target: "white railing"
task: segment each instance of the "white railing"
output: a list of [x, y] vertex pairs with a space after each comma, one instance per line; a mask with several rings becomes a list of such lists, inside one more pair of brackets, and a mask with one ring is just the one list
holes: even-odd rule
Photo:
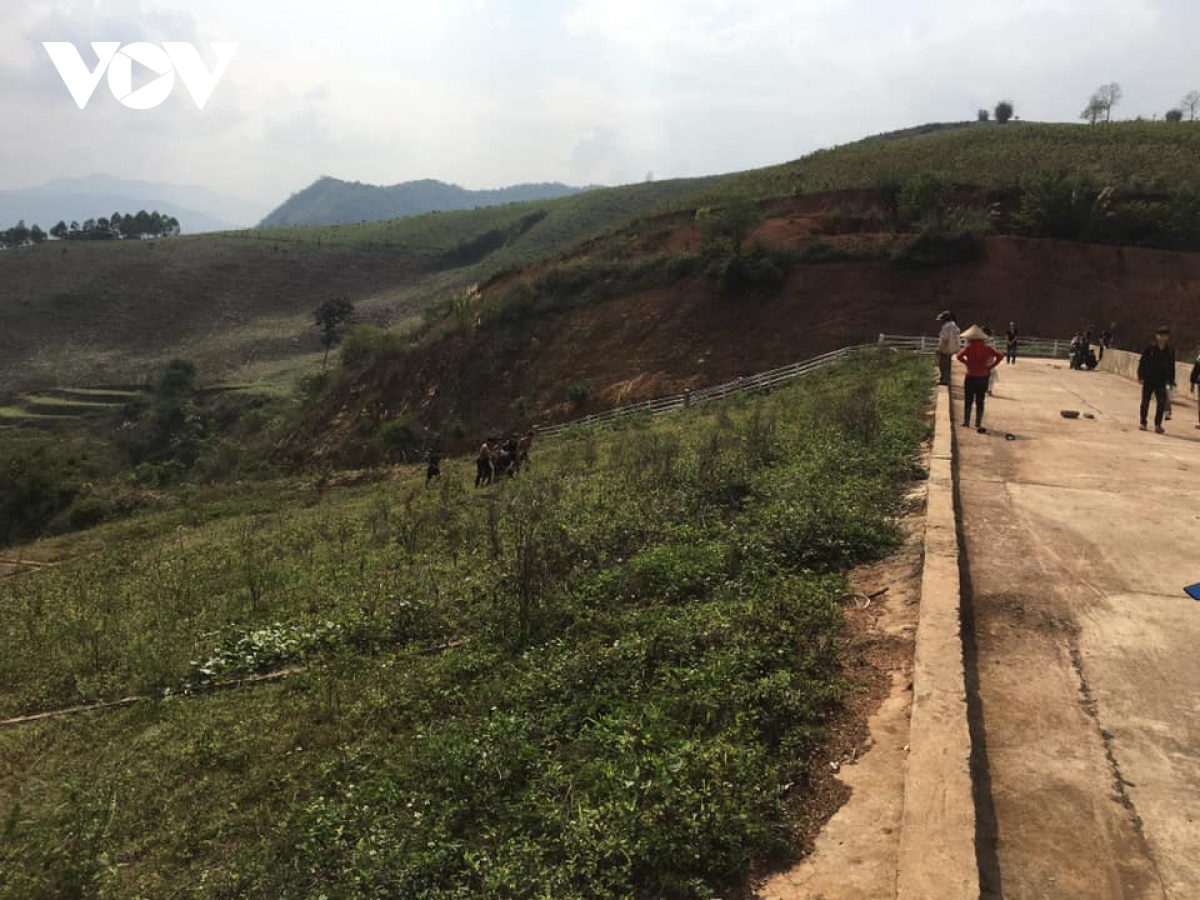
[[[1070, 341], [1035, 337], [1021, 337], [1019, 345], [1019, 355], [1029, 358], [1069, 359]], [[922, 336], [918, 337], [885, 335], [880, 335], [877, 346], [923, 353], [933, 353], [937, 350], [938, 340], [937, 336]], [[1004, 351], [1004, 338], [990, 338], [988, 344]]]
[[[577, 427], [585, 428], [609, 424], [629, 417], [641, 415], [655, 416], [684, 409], [696, 404], [743, 394], [762, 393], [834, 364], [855, 353], [875, 349], [886, 349], [902, 352], [931, 353], [936, 351], [938, 340], [936, 336], [898, 336], [881, 334], [876, 343], [846, 347], [807, 360], [706, 388], [619, 407], [561, 424], [539, 427], [538, 436], [549, 437]], [[1020, 354], [1025, 357], [1050, 358], [1067, 358], [1070, 341], [1035, 338], [1021, 338]], [[996, 339], [988, 342], [995, 346]]]

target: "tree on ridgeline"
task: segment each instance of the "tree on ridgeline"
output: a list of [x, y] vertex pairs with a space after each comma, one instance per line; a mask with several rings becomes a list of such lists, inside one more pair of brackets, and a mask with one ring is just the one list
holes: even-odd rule
[[1093, 125], [1102, 120], [1107, 123], [1111, 122], [1113, 109], [1117, 106], [1123, 97], [1123, 91], [1119, 83], [1114, 82], [1098, 87], [1080, 117]]
[[1184, 115], [1183, 111], [1179, 109], [1170, 109], [1165, 116], [1165, 120], [1169, 123], [1179, 123], [1183, 121]]
[[1081, 113], [1080, 118], [1092, 125], [1097, 124], [1104, 116], [1104, 108], [1102, 102], [1097, 95], [1093, 95], [1084, 109]]
[[0, 234], [4, 236], [3, 246], [23, 246], [27, 243], [40, 243], [50, 238], [58, 240], [133, 240], [152, 238], [176, 237], [182, 232], [178, 218], [143, 210], [134, 215], [114, 212], [111, 217], [88, 219], [81, 224], [75, 220], [68, 226], [65, 221], [59, 221], [47, 233], [39, 227], [22, 231], [25, 227], [24, 221]]
[[315, 311], [314, 316], [315, 323], [321, 330], [321, 341], [325, 351], [322, 365], [323, 369], [327, 367], [328, 356], [331, 349], [339, 343], [355, 311], [354, 304], [346, 297], [324, 301]]
[[991, 111], [982, 108], [977, 111], [977, 120], [980, 122], [989, 122], [991, 117]]
[[1006, 124], [1013, 118], [1015, 111], [1013, 104], [1008, 101], [1002, 101], [995, 107], [995, 119], [1000, 124]]
[[1190, 121], [1195, 121], [1200, 110], [1200, 91], [1196, 90], [1191, 90], [1183, 99], [1181, 105], [1182, 109], [1188, 113]]

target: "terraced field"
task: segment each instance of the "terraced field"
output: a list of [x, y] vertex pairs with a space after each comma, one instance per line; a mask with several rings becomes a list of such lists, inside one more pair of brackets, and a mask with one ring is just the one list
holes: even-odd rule
[[42, 392], [22, 394], [9, 404], [0, 406], [0, 428], [8, 426], [54, 427], [77, 425], [83, 420], [110, 416], [125, 405], [140, 398], [144, 392], [126, 386], [87, 388], [54, 388]]

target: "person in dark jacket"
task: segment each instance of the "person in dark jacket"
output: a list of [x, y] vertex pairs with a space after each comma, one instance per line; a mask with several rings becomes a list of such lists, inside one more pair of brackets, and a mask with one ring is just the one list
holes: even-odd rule
[[1168, 390], [1174, 388], [1176, 380], [1176, 362], [1174, 349], [1170, 345], [1170, 328], [1164, 324], [1156, 329], [1154, 342], [1143, 352], [1138, 369], [1138, 381], [1143, 387], [1140, 414], [1141, 430], [1147, 430], [1150, 398], [1156, 398], [1155, 432], [1159, 434], [1164, 434], [1163, 421], [1169, 405]]
[[[1195, 395], [1200, 387], [1200, 357], [1198, 357], [1191, 373], [1190, 378], [1190, 392]], [[1198, 413], [1200, 417], [1200, 397], [1197, 401]], [[1200, 421], [1195, 427], [1200, 430]]]
[[1006, 333], [1006, 355], [1007, 363], [1011, 365], [1016, 364], [1019, 344], [1019, 333], [1015, 322], [1010, 322], [1009, 327]]
[[477, 476], [475, 482], [475, 488], [490, 485], [493, 481], [494, 470], [493, 465], [492, 441], [486, 438], [480, 447], [477, 459]]

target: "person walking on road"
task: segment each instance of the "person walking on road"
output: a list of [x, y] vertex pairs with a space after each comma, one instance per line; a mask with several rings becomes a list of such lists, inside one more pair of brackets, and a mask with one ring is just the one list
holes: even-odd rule
[[952, 380], [952, 363], [955, 356], [959, 351], [961, 333], [957, 323], [955, 314], [951, 311], [943, 311], [937, 318], [938, 322], [942, 323], [937, 347], [940, 376], [940, 384], [948, 386]]
[[1138, 380], [1143, 389], [1140, 413], [1140, 430], [1148, 430], [1148, 416], [1151, 397], [1156, 400], [1155, 431], [1159, 434], [1165, 433], [1163, 423], [1170, 401], [1168, 391], [1174, 388], [1176, 380], [1176, 361], [1174, 349], [1170, 345], [1171, 332], [1169, 326], [1161, 325], [1156, 329], [1154, 343], [1147, 347], [1141, 357], [1138, 369]]
[[1006, 335], [1006, 359], [1008, 364], [1015, 365], [1017, 361], [1019, 338], [1017, 327], [1015, 322], [1010, 322]]
[[955, 357], [968, 368], [964, 386], [965, 393], [963, 427], [970, 427], [972, 408], [975, 407], [975, 425], [980, 433], [985, 433], [983, 423], [985, 401], [992, 372], [1006, 357], [987, 343], [987, 333], [976, 324], [961, 335], [969, 343]]

